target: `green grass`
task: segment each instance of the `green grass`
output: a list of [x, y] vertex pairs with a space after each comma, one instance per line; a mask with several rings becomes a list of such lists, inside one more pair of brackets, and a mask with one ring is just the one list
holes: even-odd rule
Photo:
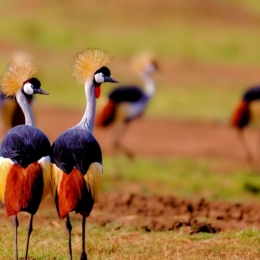
[[[26, 0], [27, 5], [14, 0], [8, 3], [2, 2], [1, 7], [3, 11], [1, 17], [0, 36], [11, 43], [18, 41], [21, 47], [27, 46], [33, 49], [63, 51], [65, 52], [79, 50], [87, 46], [105, 48], [117, 55], [130, 55], [144, 48], [151, 48], [160, 55], [171, 57], [211, 62], [220, 62], [258, 64], [260, 55], [258, 44], [260, 36], [257, 27], [248, 28], [246, 24], [242, 28], [233, 23], [228, 23], [219, 19], [217, 23], [209, 23], [201, 21], [195, 13], [200, 12], [203, 19], [209, 18], [200, 7], [190, 8], [184, 6], [179, 6], [169, 1], [159, 7], [158, 3], [148, 0], [140, 13], [141, 4], [135, 3], [128, 5], [119, 5], [112, 1], [107, 8], [103, 8], [98, 4], [87, 5], [82, 1], [77, 5], [69, 1], [65, 3], [39, 1], [38, 4]], [[254, 11], [250, 6], [256, 7], [255, 1], [246, 5], [249, 13]], [[122, 15], [129, 9], [130, 15]], [[240, 4], [239, 7], [243, 10], [244, 5]], [[45, 19], [50, 16], [53, 19]]]
[[[9, 19], [10, 13], [4, 13], [1, 18], [2, 22], [0, 26], [0, 35], [10, 43], [18, 42], [22, 48], [26, 46], [34, 50], [40, 47], [41, 51], [51, 52], [54, 51], [74, 52], [87, 47], [92, 47], [105, 48], [115, 55], [131, 55], [141, 49], [150, 48], [163, 57], [172, 57], [181, 59], [194, 60], [205, 62], [240, 64], [254, 64], [259, 65], [260, 55], [258, 44], [260, 37], [257, 26], [249, 29], [246, 25], [242, 28], [233, 23], [229, 24], [222, 22], [210, 25], [194, 18], [192, 13], [181, 16], [176, 14], [173, 7], [165, 14], [161, 12], [154, 13], [157, 5], [152, 6], [151, 13], [147, 12], [146, 17], [147, 21], [145, 22], [138, 16], [136, 20], [132, 20], [129, 16], [123, 17], [117, 14], [113, 16], [106, 12], [99, 14], [95, 17], [93, 14], [100, 12], [99, 6], [94, 7], [88, 11], [87, 15], [76, 17], [80, 11], [78, 8], [70, 10], [69, 15], [65, 15], [66, 9], [71, 5], [65, 5], [60, 9], [57, 8], [56, 4], [52, 4], [54, 9], [51, 11], [50, 7], [44, 5], [29, 12], [37, 12], [37, 16], [26, 15], [21, 12]], [[55, 20], [45, 20], [48, 16], [55, 17]], [[102, 21], [97, 20], [103, 14]], [[138, 6], [134, 6], [133, 11], [135, 11]], [[106, 26], [102, 25], [105, 21]], [[157, 15], [156, 19], [153, 18]]]
[[[260, 195], [258, 189], [260, 189], [260, 176], [258, 170], [251, 167], [243, 167], [241, 170], [239, 166], [228, 169], [228, 164], [224, 160], [210, 159], [199, 159], [195, 160], [178, 157], [174, 158], [153, 159], [149, 158], [137, 158], [132, 162], [127, 160], [126, 158], [120, 157], [119, 162], [121, 166], [122, 179], [117, 180], [116, 178], [113, 158], [105, 156], [104, 161], [104, 172], [102, 188], [103, 191], [121, 191], [119, 192], [133, 191], [148, 194], [154, 194], [171, 195], [181, 197], [205, 198], [209, 200], [222, 200], [236, 202], [259, 201]], [[256, 193], [251, 191], [256, 188]], [[121, 184], [122, 180], [124, 184]]]
[[[259, 252], [260, 233], [253, 229], [248, 230], [215, 234], [209, 234], [201, 233], [193, 235], [186, 235], [181, 232], [146, 232], [129, 228], [123, 228], [119, 229], [114, 225], [108, 225], [103, 227], [87, 224], [87, 241], [86, 245], [89, 258], [94, 260], [109, 259], [114, 260], [125, 259], [129, 260], [134, 259], [142, 260], [149, 259], [192, 259], [196, 260], [203, 259], [257, 259]], [[31, 246], [29, 252], [29, 256], [38, 260], [49, 259], [63, 260], [68, 258], [67, 237], [64, 226], [54, 227], [46, 225], [41, 227], [37, 224], [31, 236]], [[13, 237], [13, 231], [5, 226], [10, 226], [10, 223], [1, 223], [0, 244], [1, 259], [6, 260], [12, 259]], [[78, 260], [81, 250], [81, 242], [80, 221], [74, 221], [72, 241], [74, 258]], [[24, 256], [24, 249], [26, 234], [21, 225], [19, 235], [20, 257]]]
[[238, 88], [219, 89], [218, 87], [213, 85], [209, 86], [204, 84], [201, 86], [192, 86], [184, 88], [180, 87], [176, 88], [158, 89], [156, 95], [147, 109], [147, 114], [150, 115], [161, 116], [174, 119], [206, 121], [216, 121], [224, 123], [228, 122], [235, 106], [238, 102], [244, 90], [244, 87]]

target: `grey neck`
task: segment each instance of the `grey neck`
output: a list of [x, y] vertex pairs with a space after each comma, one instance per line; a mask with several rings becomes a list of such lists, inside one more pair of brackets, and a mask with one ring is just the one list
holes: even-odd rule
[[155, 84], [153, 79], [152, 78], [151, 73], [144, 72], [141, 74], [141, 78], [143, 79], [145, 86], [144, 91], [145, 93], [149, 98], [153, 96], [155, 92]]
[[28, 102], [26, 97], [22, 92], [22, 90], [19, 90], [16, 95], [16, 97], [17, 101], [21, 108], [23, 112], [25, 119], [25, 125], [29, 125], [33, 126], [35, 125], [33, 113], [31, 107]]
[[93, 131], [94, 123], [96, 108], [96, 100], [94, 92], [94, 87], [93, 80], [91, 79], [86, 81], [85, 86], [86, 101], [87, 103], [85, 111], [83, 116], [81, 120], [77, 126], [79, 126], [92, 133]]

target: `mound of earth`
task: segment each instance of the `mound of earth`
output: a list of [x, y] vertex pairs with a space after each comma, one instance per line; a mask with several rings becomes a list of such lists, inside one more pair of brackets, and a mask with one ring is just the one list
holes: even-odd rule
[[[201, 232], [214, 233], [221, 231], [236, 230], [241, 230], [247, 228], [253, 228], [260, 229], [260, 203], [234, 203], [219, 201], [208, 201], [202, 198], [197, 200], [167, 196], [151, 195], [147, 196], [131, 193], [126, 194], [116, 193], [100, 193], [99, 202], [95, 204], [92, 212], [88, 219], [88, 223], [94, 223], [103, 226], [110, 224], [114, 225], [118, 229], [124, 227], [129, 227], [141, 229], [148, 232], [153, 231], [180, 231], [192, 234]], [[35, 218], [35, 222], [58, 226], [62, 224], [58, 219], [55, 207], [53, 201], [47, 200], [41, 206]], [[7, 218], [3, 205], [0, 205], [0, 214], [1, 218]], [[70, 214], [71, 219], [81, 219], [80, 214]], [[48, 217], [40, 212], [46, 210], [46, 207], [50, 213]], [[28, 218], [22, 215], [18, 218], [22, 221]]]
[[96, 223], [103, 226], [109, 223], [116, 222], [118, 226], [129, 225], [141, 228], [147, 231], [166, 231], [182, 229], [191, 234], [202, 232], [214, 233], [233, 229], [256, 228], [260, 228], [260, 204], [250, 203], [235, 203], [216, 201], [210, 202], [203, 199], [197, 200], [176, 198], [171, 196], [162, 196], [154, 195], [146, 196], [135, 194], [129, 194], [109, 193], [107, 194], [101, 194], [99, 202], [95, 204], [94, 209], [91, 214], [89, 221]]

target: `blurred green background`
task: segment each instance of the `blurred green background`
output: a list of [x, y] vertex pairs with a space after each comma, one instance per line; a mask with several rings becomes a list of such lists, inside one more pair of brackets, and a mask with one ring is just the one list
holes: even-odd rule
[[[110, 52], [114, 57], [112, 62], [109, 66], [113, 76], [122, 83], [138, 82], [139, 78], [132, 72], [129, 65], [133, 55], [142, 50], [151, 50], [156, 54], [160, 67], [160, 71], [155, 77], [157, 84], [157, 95], [149, 107], [147, 113], [152, 115], [183, 119], [212, 120], [225, 121], [229, 118], [231, 111], [244, 89], [253, 84], [257, 84], [260, 79], [258, 68], [260, 64], [260, 52], [259, 48], [260, 32], [260, 3], [256, 0], [196, 0], [192, 1], [170, 0], [157, 1], [151, 0], [118, 2], [114, 0], [106, 1], [39, 0], [9, 1], [1, 0], [0, 5], [0, 70], [4, 71], [14, 52], [22, 50], [30, 52], [41, 66], [40, 77], [43, 85], [52, 95], [47, 99], [38, 99], [45, 105], [76, 108], [85, 107], [85, 98], [70, 74], [71, 63], [76, 54], [86, 48], [101, 48]], [[114, 86], [106, 86], [102, 88], [104, 95]]]
[[[256, 0], [162, 0], [123, 1], [109, 0], [98, 1], [46, 0], [0, 0], [0, 70], [4, 72], [15, 52], [20, 51], [30, 52], [41, 68], [39, 75], [43, 88], [51, 93], [48, 98], [37, 98], [38, 104], [43, 107], [52, 107], [69, 110], [83, 110], [86, 102], [83, 90], [71, 76], [71, 63], [77, 54], [87, 48], [101, 48], [107, 51], [114, 57], [109, 66], [113, 77], [121, 83], [142, 83], [139, 78], [130, 68], [131, 58], [140, 51], [147, 50], [153, 51], [157, 58], [160, 70], [154, 76], [157, 87], [156, 95], [146, 111], [147, 117], [161, 117], [172, 120], [215, 122], [222, 124], [227, 124], [233, 109], [246, 88], [260, 83], [260, 2]], [[125, 167], [125, 177], [127, 182], [138, 182], [143, 185], [139, 190], [165, 193], [167, 191], [187, 196], [194, 194], [204, 195], [210, 193], [210, 198], [245, 198], [242, 192], [247, 183], [252, 177], [249, 173], [242, 170], [234, 162], [229, 172], [235, 173], [227, 186], [226, 175], [211, 175], [222, 170], [223, 159], [181, 159], [169, 157], [165, 161], [140, 158], [132, 167]], [[104, 190], [116, 189], [116, 182], [111, 181], [112, 171], [111, 157], [105, 157], [106, 170]], [[101, 95], [105, 95], [116, 85], [104, 84]], [[145, 169], [146, 175], [139, 176], [140, 169]], [[199, 180], [188, 184], [186, 178]], [[206, 186], [201, 179], [213, 185]], [[258, 183], [258, 178], [254, 177], [254, 183]], [[148, 168], [153, 164], [157, 164], [152, 169]], [[177, 186], [173, 192], [174, 182]]]

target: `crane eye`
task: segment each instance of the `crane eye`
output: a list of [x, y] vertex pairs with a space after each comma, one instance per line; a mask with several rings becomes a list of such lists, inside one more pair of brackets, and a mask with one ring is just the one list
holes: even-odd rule
[[28, 82], [29, 83], [25, 83], [23, 87], [24, 92], [29, 95], [32, 95], [34, 93], [33, 89], [33, 85], [32, 84]]
[[100, 73], [95, 74], [95, 76], [94, 77], [96, 82], [100, 84], [104, 82], [105, 80], [103, 75], [104, 74], [100, 72]]

